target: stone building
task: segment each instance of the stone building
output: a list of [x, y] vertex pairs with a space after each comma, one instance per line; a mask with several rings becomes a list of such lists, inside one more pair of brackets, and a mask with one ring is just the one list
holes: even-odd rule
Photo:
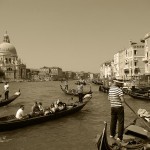
[[63, 73], [62, 68], [56, 67], [50, 67], [51, 75], [51, 80], [61, 80], [63, 76]]
[[129, 48], [125, 50], [125, 66], [124, 71], [125, 75], [125, 79], [139, 78], [140, 76], [144, 74], [145, 70], [144, 72], [144, 62], [142, 61], [144, 57], [144, 43], [142, 42], [135, 43], [135, 42], [130, 41], [130, 46]]
[[5, 75], [4, 80], [12, 81], [26, 79], [26, 65], [21, 62], [21, 59], [19, 59], [17, 53], [16, 49], [10, 42], [9, 36], [8, 36], [7, 32], [4, 34], [3, 41], [0, 45], [0, 68], [4, 73]]

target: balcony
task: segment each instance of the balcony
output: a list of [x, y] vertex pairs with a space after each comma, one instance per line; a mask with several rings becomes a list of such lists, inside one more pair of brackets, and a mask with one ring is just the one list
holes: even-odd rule
[[142, 60], [143, 62], [148, 63], [148, 58], [146, 57], [145, 56]]

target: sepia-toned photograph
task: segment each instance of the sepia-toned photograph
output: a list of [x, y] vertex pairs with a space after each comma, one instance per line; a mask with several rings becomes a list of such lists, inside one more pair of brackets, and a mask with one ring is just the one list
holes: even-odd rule
[[150, 150], [150, 18], [150, 0], [0, 0], [0, 149], [4, 150]]

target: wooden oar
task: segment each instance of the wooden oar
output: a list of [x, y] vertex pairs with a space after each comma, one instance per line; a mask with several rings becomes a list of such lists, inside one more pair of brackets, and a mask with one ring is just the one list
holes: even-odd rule
[[127, 102], [124, 102], [130, 109], [138, 118], [142, 121], [144, 125], [148, 127], [150, 131], [150, 126], [137, 114], [128, 104]]

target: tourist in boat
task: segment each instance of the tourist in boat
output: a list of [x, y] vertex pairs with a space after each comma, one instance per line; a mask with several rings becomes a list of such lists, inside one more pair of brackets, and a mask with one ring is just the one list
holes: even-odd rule
[[9, 96], [9, 86], [8, 82], [5, 82], [4, 88], [5, 96], [5, 100], [7, 100]]
[[83, 83], [82, 85], [79, 81], [79, 84], [77, 86], [78, 98], [79, 96], [79, 102], [81, 102], [82, 104], [83, 100]]
[[31, 117], [32, 116], [37, 116], [41, 114], [40, 109], [37, 102], [36, 101], [32, 107]]
[[68, 90], [68, 81], [66, 79], [64, 82], [65, 90]]
[[58, 110], [60, 111], [65, 109], [66, 108], [66, 104], [62, 102], [59, 102], [58, 105]]
[[24, 105], [21, 105], [17, 112], [16, 113], [15, 117], [18, 119], [23, 119], [24, 117]]
[[44, 115], [48, 115], [53, 112], [50, 110], [50, 107], [46, 107], [48, 108], [45, 108], [44, 113]]
[[115, 78], [113, 78], [112, 81], [112, 83], [109, 90], [108, 96], [109, 102], [110, 100], [111, 110], [111, 115], [110, 132], [110, 137], [113, 138], [114, 138], [116, 134], [116, 129], [117, 123], [118, 121], [118, 135], [117, 139], [118, 141], [122, 141], [123, 137], [124, 125], [124, 111], [123, 102], [125, 102], [123, 95], [123, 91], [118, 87], [115, 81]]
[[58, 109], [58, 107], [59, 99], [54, 102], [55, 111], [59, 110]]
[[54, 113], [56, 112], [56, 106], [55, 108], [54, 103], [52, 103], [50, 108], [50, 112], [51, 110], [53, 114]]
[[42, 106], [42, 102], [39, 102], [38, 106], [40, 110], [41, 113], [44, 113], [44, 107]]

